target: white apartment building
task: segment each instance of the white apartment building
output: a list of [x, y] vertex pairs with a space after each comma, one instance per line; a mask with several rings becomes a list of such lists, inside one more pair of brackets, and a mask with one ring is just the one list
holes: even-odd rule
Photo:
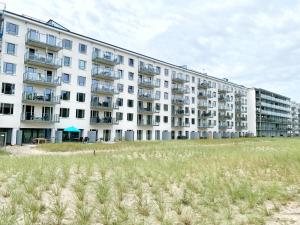
[[291, 135], [294, 136], [299, 136], [300, 134], [300, 104], [293, 101], [292, 103], [291, 101], [291, 113], [292, 119], [291, 123], [292, 123]]
[[[256, 131], [248, 129], [249, 124], [247, 95], [249, 91], [246, 87], [182, 67], [171, 64], [72, 32], [52, 20], [45, 22], [10, 12], [6, 11], [2, 14], [0, 92], [0, 132], [6, 132], [8, 144], [30, 143], [34, 137], [43, 137], [58, 142], [80, 137], [89, 137], [91, 142], [101, 139], [105, 141], [112, 141], [120, 139], [133, 140], [159, 140], [189, 138], [207, 138], [236, 137], [249, 135]], [[80, 130], [80, 134], [63, 131], [72, 125]]]

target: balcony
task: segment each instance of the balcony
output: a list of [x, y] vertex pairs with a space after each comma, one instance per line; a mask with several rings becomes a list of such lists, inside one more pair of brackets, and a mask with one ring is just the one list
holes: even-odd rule
[[246, 94], [241, 92], [236, 92], [235, 95], [236, 98], [246, 97]]
[[187, 123], [180, 121], [176, 122], [173, 122], [172, 125], [171, 123], [172, 127], [176, 128], [181, 127], [179, 128], [186, 127], [190, 127], [190, 123]]
[[208, 97], [207, 93], [199, 92], [197, 96], [199, 100], [200, 99], [208, 99]]
[[104, 110], [111, 111], [115, 109], [119, 109], [117, 108], [119, 107], [111, 102], [91, 102], [91, 109], [102, 110]]
[[146, 108], [138, 107], [137, 113], [138, 112], [140, 114], [150, 114], [159, 113], [159, 110], [155, 109], [155, 107], [151, 107], [147, 108], [146, 106]]
[[223, 96], [219, 96], [218, 99], [218, 101], [223, 103], [224, 102], [228, 102], [231, 100], [227, 97]]
[[206, 110], [208, 108], [208, 104], [205, 102], [198, 102], [197, 106], [199, 110], [200, 109]]
[[156, 80], [154, 80], [143, 78], [144, 79], [140, 79], [142, 78], [138, 79], [138, 85], [141, 87], [154, 89], [152, 88], [158, 88], [160, 87], [160, 83]]
[[94, 67], [92, 70], [92, 77], [94, 78], [107, 80], [111, 80], [111, 81], [120, 79], [120, 73], [111, 69], [111, 68]]
[[235, 111], [238, 113], [247, 113], [247, 109], [246, 109], [236, 106]]
[[219, 111], [230, 111], [230, 108], [226, 106], [222, 105], [219, 105], [218, 108]]
[[152, 76], [159, 75], [159, 70], [156, 68], [152, 66], [154, 65], [149, 64], [147, 65], [140, 65], [139, 68], [139, 74], [143, 74], [145, 75]]
[[35, 104], [50, 105], [60, 104], [60, 96], [42, 95], [40, 95], [36, 93], [28, 93], [24, 92], [22, 95], [22, 101], [25, 103]]
[[178, 97], [172, 97], [172, 104], [181, 106], [184, 105], [189, 105], [190, 103], [191, 102], [187, 99]]
[[96, 94], [111, 95], [118, 94], [118, 93], [114, 86], [110, 85], [94, 85], [91, 90], [93, 94], [94, 93]]
[[209, 123], [200, 123], [196, 126], [200, 129], [205, 129], [212, 128], [215, 126], [211, 125], [207, 124]]
[[119, 64], [118, 58], [113, 54], [114, 53], [109, 52], [95, 51], [94, 49], [92, 56], [92, 61], [98, 63], [100, 63], [111, 66], [115, 66], [115, 65]]
[[178, 83], [185, 83], [189, 82], [189, 79], [188, 81], [187, 76], [181, 73], [174, 73], [176, 74], [172, 74], [172, 81]]
[[150, 91], [143, 91], [139, 90], [138, 93], [138, 99], [146, 101], [152, 101], [159, 100], [159, 97], [154, 94]]
[[30, 122], [47, 123], [58, 123], [59, 121], [59, 115], [55, 115], [47, 114], [38, 115], [31, 113], [23, 113], [21, 116], [21, 121], [24, 122]]
[[23, 82], [26, 83], [33, 84], [37, 84], [47, 86], [55, 87], [61, 85], [61, 81], [60, 77], [50, 76], [45, 75], [47, 74], [43, 74], [35, 72], [25, 72], [23, 75]]
[[190, 114], [190, 112], [188, 111], [183, 110], [185, 109], [177, 109], [179, 110], [172, 111], [172, 116], [182, 117], [185, 116], [189, 116]]
[[218, 93], [221, 94], [226, 94], [230, 92], [226, 89], [218, 89]]
[[214, 118], [212, 117], [214, 116], [210, 113], [207, 113], [203, 112], [205, 113], [201, 113], [198, 117], [202, 119]]
[[230, 129], [232, 128], [227, 124], [219, 124], [219, 129], [223, 130]]
[[207, 83], [202, 82], [204, 83], [198, 83], [197, 85], [198, 89], [206, 89], [210, 88], [209, 84]]
[[43, 34], [33, 31], [29, 30], [26, 35], [26, 44], [31, 46], [45, 49], [56, 52], [60, 51], [63, 47], [62, 46], [62, 40], [55, 37], [56, 36]]
[[159, 126], [159, 122], [157, 122], [154, 120], [138, 120], [137, 123], [138, 126]]
[[49, 56], [44, 54], [31, 53], [27, 52], [26, 51], [24, 59], [25, 63], [31, 65], [36, 66], [43, 67], [51, 69], [58, 69], [58, 68], [62, 67], [62, 59], [53, 56]]
[[186, 87], [176, 85], [172, 85], [172, 92], [175, 94], [187, 94], [189, 93], [189, 89]]
[[92, 117], [90, 118], [90, 122], [91, 124], [104, 125], [114, 125], [118, 124], [118, 120], [115, 119], [117, 118], [107, 117], [102, 117], [104, 118], [96, 117]]
[[243, 116], [236, 116], [236, 120], [239, 121], [247, 121], [247, 117]]
[[247, 125], [237, 125], [236, 128], [238, 130], [247, 130], [248, 129]]
[[226, 120], [232, 120], [233, 118], [233, 116], [229, 115], [219, 114], [219, 120], [223, 120], [221, 121]]

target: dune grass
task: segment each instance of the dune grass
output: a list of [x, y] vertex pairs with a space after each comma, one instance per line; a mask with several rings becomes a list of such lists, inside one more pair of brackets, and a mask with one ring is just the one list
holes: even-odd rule
[[[90, 155], [17, 157], [0, 156], [0, 220], [0, 224], [138, 224], [257, 224], [265, 224], [267, 219], [282, 206], [298, 197], [300, 192], [300, 139], [291, 139], [252, 139], [205, 141], [186, 141], [152, 142], [105, 144], [89, 145], [98, 150], [105, 150], [110, 149], [115, 151], [99, 151], [96, 156]], [[42, 145], [43, 150], [47, 147], [52, 151], [61, 145]], [[71, 145], [64, 145], [62, 149], [69, 149]]]

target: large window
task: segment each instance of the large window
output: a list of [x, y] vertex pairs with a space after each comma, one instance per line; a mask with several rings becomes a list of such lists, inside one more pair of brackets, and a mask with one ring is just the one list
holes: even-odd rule
[[128, 60], [128, 65], [132, 67], [134, 67], [134, 59], [130, 58]]
[[8, 22], [6, 24], [6, 32], [12, 35], [18, 35], [19, 27], [18, 25]]
[[86, 69], [86, 61], [82, 60], [79, 60], [79, 69], [84, 70]]
[[87, 45], [80, 43], [79, 44], [79, 52], [85, 54], [87, 53]]
[[63, 59], [64, 65], [64, 66], [69, 67], [71, 66], [71, 57], [66, 56], [65, 55]]
[[69, 116], [69, 108], [60, 108], [60, 117], [64, 118], [68, 118]]
[[61, 94], [61, 99], [64, 100], [70, 100], [70, 91], [63, 91], [62, 89]]
[[84, 118], [85, 116], [85, 110], [81, 109], [76, 109], [76, 118]]
[[70, 83], [71, 81], [71, 75], [66, 73], [63, 73], [62, 76], [62, 82], [65, 83]]
[[123, 113], [121, 112], [116, 112], [116, 120], [119, 121], [123, 120]]
[[85, 102], [85, 93], [77, 93], [77, 101], [80, 102]]
[[6, 53], [11, 55], [15, 55], [16, 53], [16, 45], [12, 43], [7, 43], [6, 49]]
[[134, 101], [130, 99], [128, 99], [127, 102], [127, 107], [131, 107], [130, 108], [134, 107]]
[[127, 113], [127, 121], [133, 121], [133, 113]]
[[14, 106], [13, 104], [3, 103], [1, 103], [0, 106], [0, 114], [10, 115], [13, 114], [13, 110]]
[[72, 41], [67, 39], [63, 39], [62, 41], [62, 45], [64, 49], [66, 49], [71, 50], [72, 48]]
[[78, 76], [78, 85], [81, 86], [85, 86], [86, 82], [86, 77], [80, 76]]
[[4, 62], [4, 65], [3, 72], [7, 74], [15, 74], [16, 72], [16, 64]]
[[15, 92], [15, 84], [7, 83], [2, 83], [2, 88], [1, 92], [4, 94], [14, 94]]
[[117, 106], [122, 107], [123, 105], [123, 98], [117, 98], [116, 102]]

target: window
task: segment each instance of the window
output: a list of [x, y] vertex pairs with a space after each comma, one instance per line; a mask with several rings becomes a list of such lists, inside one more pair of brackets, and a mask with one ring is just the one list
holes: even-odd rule
[[60, 117], [64, 118], [68, 118], [69, 116], [69, 108], [60, 108]]
[[192, 87], [192, 92], [194, 95], [195, 91], [195, 87]]
[[195, 119], [193, 118], [191, 120], [191, 122], [194, 126], [195, 122]]
[[61, 100], [70, 100], [70, 91], [61, 91]]
[[80, 102], [85, 102], [85, 93], [77, 93], [77, 101]]
[[155, 105], [155, 110], [160, 111], [160, 105], [161, 104], [157, 103]]
[[167, 76], [169, 75], [169, 70], [167, 69], [164, 70], [164, 75]]
[[168, 116], [164, 116], [163, 119], [164, 123], [168, 123]]
[[128, 60], [128, 65], [132, 67], [134, 67], [134, 59], [130, 58]]
[[128, 80], [134, 80], [134, 73], [130, 72], [128, 74]]
[[116, 112], [116, 120], [120, 121], [123, 120], [123, 113], [119, 112]]
[[78, 76], [78, 85], [81, 86], [85, 86], [86, 81], [86, 77], [80, 76]]
[[155, 93], [155, 97], [156, 99], [160, 99], [161, 96], [161, 92], [160, 91], [156, 91]]
[[118, 55], [117, 57], [119, 65], [120, 64], [124, 64], [124, 57], [122, 55]]
[[67, 39], [63, 39], [62, 41], [62, 45], [64, 49], [66, 49], [71, 50], [72, 48], [72, 41]]
[[127, 107], [132, 107], [130, 108], [134, 107], [134, 101], [130, 99], [128, 99], [127, 102]]
[[0, 114], [11, 115], [13, 114], [13, 110], [14, 106], [13, 104], [3, 103], [1, 103], [0, 106]]
[[117, 98], [116, 102], [117, 106], [122, 107], [123, 105], [123, 98]]
[[168, 93], [166, 92], [164, 92], [164, 99], [167, 100], [168, 100]]
[[122, 93], [124, 90], [124, 85], [119, 83], [117, 85], [117, 89], [119, 93]]
[[124, 77], [123, 70], [118, 70], [118, 74], [120, 75], [120, 79], [123, 79]]
[[196, 77], [192, 76], [192, 83], [195, 83], [195, 78]]
[[169, 82], [168, 81], [164, 81], [164, 87], [167, 88], [169, 87]]
[[12, 43], [7, 43], [6, 52], [7, 54], [14, 55], [16, 54], [16, 45]]
[[160, 123], [160, 116], [155, 116], [155, 121], [156, 123]]
[[4, 73], [9, 74], [15, 74], [16, 70], [16, 64], [4, 62], [4, 66], [3, 70], [4, 68]]
[[133, 94], [134, 92], [134, 87], [132, 86], [128, 86], [128, 93]]
[[65, 83], [70, 83], [71, 79], [71, 75], [66, 73], [63, 73], [62, 76], [62, 82]]
[[133, 113], [127, 113], [127, 121], [133, 121]]
[[80, 118], [81, 119], [85, 117], [85, 110], [81, 109], [76, 109], [76, 118]]
[[79, 60], [79, 69], [84, 70], [86, 69], [86, 61], [82, 60]]
[[156, 68], [158, 74], [160, 75], [161, 71], [161, 69], [158, 65]]
[[192, 97], [192, 104], [195, 104], [195, 97]]
[[83, 54], [86, 54], [87, 52], [87, 45], [79, 43], [79, 52]]
[[64, 55], [63, 63], [64, 61], [64, 66], [70, 67], [71, 65], [71, 57], [65, 56]]
[[14, 94], [15, 92], [15, 84], [7, 83], [2, 83], [2, 93], [5, 94]]
[[164, 110], [164, 111], [168, 111], [168, 104], [164, 104], [164, 108], [163, 106]]
[[6, 32], [9, 34], [14, 35], [18, 35], [19, 26], [15, 24], [8, 22], [6, 24]]

